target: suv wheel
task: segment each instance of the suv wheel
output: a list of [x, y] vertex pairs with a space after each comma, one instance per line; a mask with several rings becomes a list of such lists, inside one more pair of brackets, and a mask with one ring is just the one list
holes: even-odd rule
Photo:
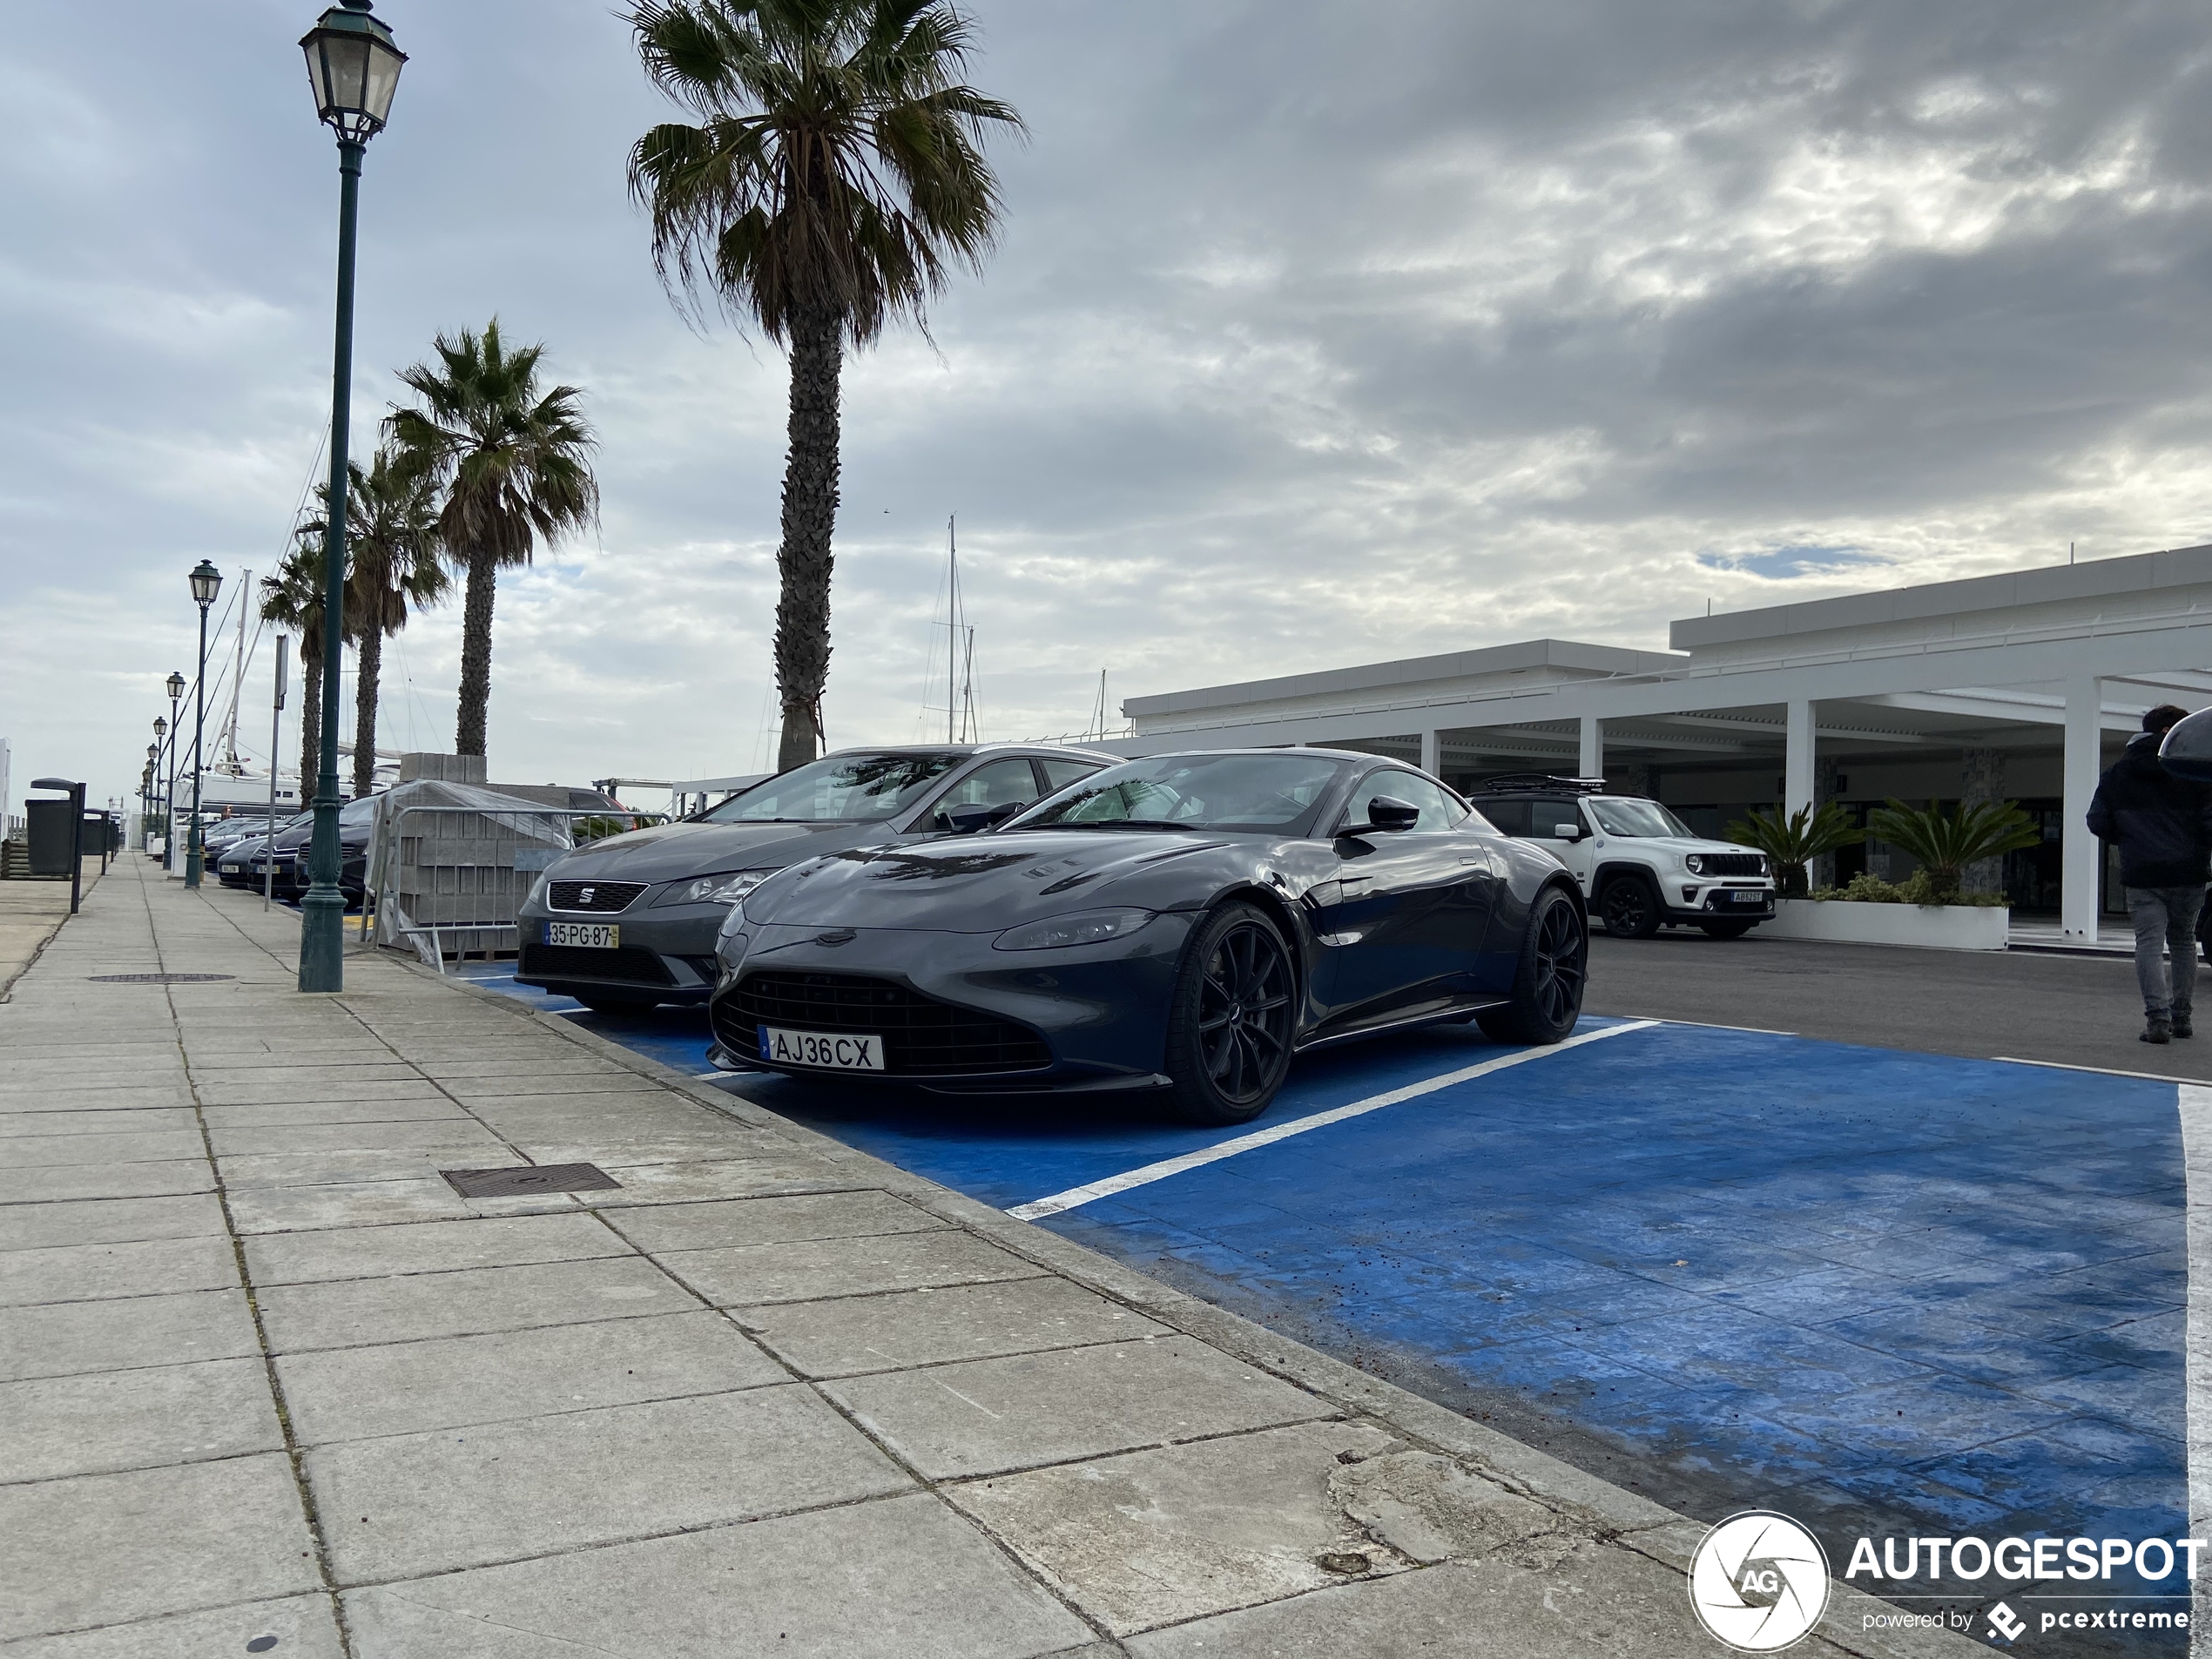
[[1600, 907], [1609, 936], [1643, 939], [1654, 935], [1661, 924], [1662, 912], [1659, 896], [1647, 877], [1622, 874], [1608, 882], [1601, 896]]

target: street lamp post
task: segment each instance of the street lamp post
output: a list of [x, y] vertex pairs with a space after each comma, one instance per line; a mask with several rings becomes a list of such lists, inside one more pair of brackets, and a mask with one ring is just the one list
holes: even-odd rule
[[174, 809], [181, 736], [179, 706], [185, 685], [181, 672], [173, 671], [165, 683], [171, 702], [168, 786], [164, 797], [164, 809], [165, 814], [164, 865], [165, 870], [175, 870], [177, 866]]
[[298, 986], [302, 992], [336, 992], [342, 988], [344, 896], [339, 887], [341, 863], [336, 727], [341, 693], [349, 449], [349, 411], [359, 183], [367, 142], [385, 126], [405, 55], [395, 46], [389, 28], [371, 14], [370, 0], [342, 0], [326, 11], [301, 41], [320, 118], [337, 133], [341, 185], [328, 497], [324, 550], [323, 719], [309, 860], [310, 886], [301, 902], [302, 923]]
[[[166, 804], [163, 792], [165, 784], [163, 770], [162, 753], [169, 724], [165, 718], [157, 716], [152, 723], [156, 742], [152, 747], [149, 770], [152, 778], [152, 792], [153, 799], [160, 801], [165, 808]], [[165, 826], [163, 861], [165, 869], [168, 852], [169, 835]]]
[[[148, 747], [146, 765], [142, 775], [141, 795], [141, 834], [138, 850], [147, 851], [146, 837], [150, 835], [160, 748], [158, 730], [156, 742]], [[162, 724], [157, 716], [157, 727]]]
[[184, 877], [186, 890], [195, 890], [201, 886], [203, 854], [200, 825], [207, 620], [209, 610], [220, 590], [220, 572], [206, 558], [188, 576], [191, 591], [199, 610], [199, 668], [194, 687], [196, 711], [192, 776], [192, 801]]

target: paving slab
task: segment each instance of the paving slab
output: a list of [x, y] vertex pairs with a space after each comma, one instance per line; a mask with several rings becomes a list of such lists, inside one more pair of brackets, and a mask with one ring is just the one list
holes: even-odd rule
[[[455, 1116], [425, 1120], [331, 1123], [210, 1130], [216, 1156], [224, 1159], [400, 1150], [441, 1153], [455, 1150], [488, 1155], [504, 1149], [505, 1143], [472, 1118]], [[7, 1143], [0, 1142], [0, 1157], [4, 1157]]]
[[18, 1136], [0, 1140], [0, 1171], [21, 1171], [47, 1166], [95, 1164], [105, 1167], [119, 1163], [179, 1160], [203, 1155], [205, 1147], [196, 1125], [171, 1129], [126, 1131], [116, 1134], [64, 1133]]
[[8, 1648], [9, 1659], [207, 1659], [207, 1656], [268, 1652], [281, 1659], [344, 1659], [331, 1597], [319, 1594], [239, 1605], [155, 1620], [110, 1625], [71, 1635], [29, 1639]]
[[879, 1178], [870, 1172], [857, 1175], [819, 1157], [792, 1150], [764, 1150], [755, 1156], [624, 1165], [619, 1159], [601, 1167], [619, 1170], [620, 1190], [587, 1194], [594, 1208], [871, 1188]]
[[787, 1382], [789, 1375], [718, 1312], [701, 1312], [279, 1357], [278, 1363], [295, 1433], [304, 1445], [516, 1420], [649, 1400], [729, 1392]]
[[12, 1203], [49, 1202], [91, 1198], [149, 1197], [212, 1190], [216, 1184], [212, 1168], [203, 1154], [190, 1157], [149, 1163], [57, 1165], [17, 1171], [9, 1177], [5, 1190]]
[[78, 1109], [43, 1107], [37, 1109], [0, 1113], [0, 1150], [15, 1141], [32, 1137], [114, 1134], [145, 1131], [180, 1130], [197, 1137], [198, 1122], [189, 1103]]
[[398, 1278], [273, 1287], [259, 1299], [273, 1352], [289, 1352], [629, 1318], [697, 1309], [698, 1303], [646, 1261], [634, 1258], [448, 1271]]
[[975, 1476], [1338, 1414], [1331, 1403], [1237, 1362], [1191, 1338], [1176, 1336], [846, 1379], [821, 1385], [874, 1433], [931, 1479]]
[[[930, 1498], [915, 1496], [741, 1525], [350, 1593], [345, 1598], [360, 1659], [540, 1659], [556, 1652], [650, 1653], [657, 1659], [726, 1659], [732, 1655], [773, 1655], [781, 1659], [1030, 1659], [1086, 1647], [1091, 1632], [973, 1529]], [[651, 1646], [640, 1641], [639, 1608], [651, 1608]]]
[[454, 1102], [430, 1082], [419, 1076], [365, 1078], [351, 1073], [263, 1076], [261, 1081], [236, 1081], [217, 1085], [195, 1070], [194, 1085], [201, 1103], [212, 1107], [239, 1107], [304, 1103], [441, 1102], [451, 1109]]
[[266, 1187], [293, 1187], [435, 1177], [442, 1168], [492, 1167], [521, 1161], [507, 1157], [502, 1144], [488, 1137], [459, 1146], [345, 1150], [330, 1151], [227, 1155], [221, 1159], [225, 1186], [233, 1191]]
[[256, 1356], [0, 1383], [0, 1482], [26, 1481], [203, 1460], [283, 1448], [283, 1441], [261, 1360]]
[[0, 1251], [62, 1245], [118, 1243], [221, 1235], [226, 1228], [219, 1199], [211, 1191], [143, 1198], [95, 1199], [38, 1204], [0, 1204]]
[[0, 1118], [51, 1113], [122, 1113], [168, 1107], [188, 1108], [193, 1103], [192, 1093], [180, 1071], [174, 1081], [150, 1082], [133, 1080], [94, 1084], [79, 1072], [69, 1080], [78, 1086], [62, 1087], [35, 1083], [29, 1086], [0, 1087]]
[[846, 1239], [811, 1240], [726, 1249], [672, 1251], [656, 1253], [671, 1270], [719, 1305], [740, 1306], [1015, 1278], [1035, 1276], [1044, 1271], [1035, 1264], [963, 1231], [936, 1231]]
[[636, 1254], [625, 1240], [590, 1214], [573, 1211], [295, 1233], [249, 1240], [245, 1246], [250, 1275], [258, 1287], [268, 1287], [320, 1281], [376, 1278], [465, 1269], [521, 1265]]
[[950, 1224], [901, 1199], [880, 1190], [770, 1197], [624, 1210], [611, 1223], [642, 1248], [654, 1252], [698, 1248], [729, 1247], [897, 1234], [943, 1229]]
[[824, 1379], [1167, 1334], [1167, 1328], [1104, 1297], [1059, 1278], [1033, 1278], [752, 1308], [740, 1316], [747, 1329], [786, 1362], [805, 1374]]
[[243, 1236], [306, 1229], [348, 1229], [484, 1215], [564, 1211], [577, 1208], [566, 1195], [543, 1195], [533, 1200], [465, 1200], [442, 1177], [426, 1173], [406, 1178], [377, 1181], [339, 1182], [233, 1189], [229, 1195], [233, 1224]]
[[391, 1123], [442, 1120], [475, 1124], [477, 1121], [444, 1096], [428, 1089], [415, 1100], [388, 1098], [369, 1101], [342, 1100], [208, 1106], [202, 1112], [209, 1129], [219, 1131], [279, 1127], [359, 1123]]
[[264, 1454], [168, 1467], [0, 1487], [0, 1641], [303, 1593], [319, 1587], [292, 1466], [283, 1454]]
[[260, 1342], [242, 1290], [226, 1289], [179, 1294], [14, 1307], [0, 1321], [0, 1379], [44, 1377], [258, 1355]]
[[327, 1446], [308, 1453], [305, 1464], [326, 1523], [334, 1569], [344, 1584], [417, 1575], [850, 1501], [909, 1488], [909, 1478], [804, 1385], [590, 1410], [509, 1423]]
[[1035, 1566], [1056, 1589], [1117, 1635], [1278, 1600], [1344, 1582], [1351, 1558], [1372, 1564], [1356, 1572], [1405, 1570], [1411, 1563], [1395, 1552], [1379, 1548], [1335, 1495], [1332, 1482], [1352, 1460], [1394, 1449], [1397, 1442], [1372, 1426], [1324, 1421], [1055, 1467], [949, 1488], [950, 1500]]
[[134, 1298], [232, 1287], [238, 1284], [235, 1258], [228, 1238], [197, 1238], [25, 1249], [0, 1252], [0, 1307], [113, 1298]]

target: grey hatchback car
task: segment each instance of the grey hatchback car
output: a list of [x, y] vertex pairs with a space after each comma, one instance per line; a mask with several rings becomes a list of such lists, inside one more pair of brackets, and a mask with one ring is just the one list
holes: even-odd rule
[[761, 782], [692, 819], [609, 837], [563, 856], [541, 876], [518, 913], [518, 981], [570, 995], [600, 1011], [640, 1010], [664, 1002], [705, 1004], [716, 987], [716, 939], [731, 906], [775, 871], [816, 856], [862, 847], [971, 833], [1004, 821], [1030, 804], [1117, 760], [1119, 757], [1048, 745], [993, 745], [862, 748], [840, 752]]

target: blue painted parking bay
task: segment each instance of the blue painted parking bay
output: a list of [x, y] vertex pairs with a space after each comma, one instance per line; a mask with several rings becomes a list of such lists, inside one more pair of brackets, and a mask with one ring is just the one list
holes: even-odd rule
[[[1001, 1208], [1078, 1194], [1038, 1224], [1697, 1515], [1774, 1507], [1815, 1526], [1843, 1568], [1852, 1534], [2185, 1536], [2184, 1171], [2175, 1084], [2149, 1079], [1905, 1053], [1726, 1028], [1586, 1020], [1569, 1048], [1515, 1052], [1457, 1027], [1308, 1057], [1264, 1118], [1232, 1130], [1193, 1130], [1129, 1100], [958, 1103], [907, 1092], [749, 1077], [744, 1092], [775, 1111]], [[704, 1019], [666, 1009], [648, 1022], [578, 1021], [689, 1070], [703, 1070]], [[1249, 1139], [1264, 1143], [1092, 1197], [1082, 1190]], [[1392, 1102], [1270, 1141], [1264, 1132], [1382, 1097]], [[1991, 1580], [1950, 1588], [1982, 1603], [2028, 1588]], [[2108, 1592], [2182, 1594], [2181, 1574], [2160, 1584], [2113, 1582]], [[1894, 1600], [1926, 1588], [1858, 1581]]]

